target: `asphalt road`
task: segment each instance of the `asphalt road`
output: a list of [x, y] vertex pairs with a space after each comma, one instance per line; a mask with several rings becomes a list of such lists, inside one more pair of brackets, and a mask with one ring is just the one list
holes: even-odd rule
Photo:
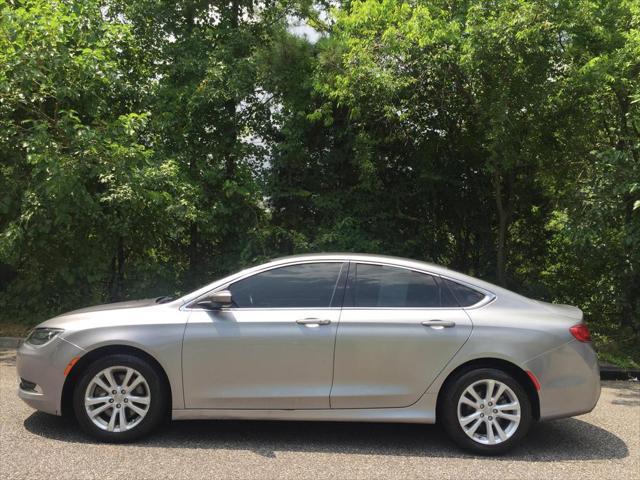
[[0, 351], [0, 478], [106, 479], [217, 478], [360, 478], [545, 479], [640, 479], [640, 384], [636, 382], [606, 382], [597, 408], [590, 414], [576, 418], [542, 423], [535, 426], [526, 441], [512, 453], [498, 458], [475, 457], [461, 452], [447, 440], [437, 426], [377, 424], [288, 422], [194, 421], [170, 423], [153, 436], [137, 444], [123, 445], [98, 444], [82, 434], [73, 422], [33, 411], [16, 397], [15, 352], [5, 349]]

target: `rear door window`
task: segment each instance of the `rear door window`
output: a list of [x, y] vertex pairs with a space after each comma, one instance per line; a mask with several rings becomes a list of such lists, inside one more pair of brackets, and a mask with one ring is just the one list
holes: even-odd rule
[[381, 265], [361, 264], [351, 264], [347, 292], [345, 299], [345, 307], [374, 308], [428, 308], [459, 307], [458, 303], [450, 291], [442, 285], [438, 277], [402, 268]]

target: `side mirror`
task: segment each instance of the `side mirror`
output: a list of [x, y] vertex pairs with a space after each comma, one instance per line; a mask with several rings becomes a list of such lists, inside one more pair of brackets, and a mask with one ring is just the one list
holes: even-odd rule
[[217, 309], [223, 307], [232, 305], [232, 293], [228, 290], [221, 290], [210, 294], [198, 301], [197, 305], [204, 308], [209, 309]]

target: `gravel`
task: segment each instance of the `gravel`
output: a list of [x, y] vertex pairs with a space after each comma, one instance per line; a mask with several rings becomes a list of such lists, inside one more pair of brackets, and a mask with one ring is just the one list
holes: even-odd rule
[[116, 479], [249, 478], [434, 478], [471, 479], [481, 478], [520, 479], [640, 479], [640, 383], [620, 381], [603, 382], [602, 395], [595, 411], [581, 417], [542, 423], [534, 426], [525, 442], [511, 453], [499, 458], [477, 457], [463, 453], [447, 440], [437, 426], [388, 424], [226, 421], [186, 421], [169, 423], [152, 436], [138, 443], [126, 445], [99, 444], [82, 434], [73, 422], [34, 411], [17, 398], [14, 350], [0, 348], [0, 478]]

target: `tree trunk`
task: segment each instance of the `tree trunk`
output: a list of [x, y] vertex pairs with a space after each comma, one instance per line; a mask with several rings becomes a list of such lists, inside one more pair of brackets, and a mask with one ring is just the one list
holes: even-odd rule
[[187, 273], [187, 283], [188, 288], [194, 288], [201, 279], [199, 277], [199, 266], [202, 260], [199, 254], [199, 229], [195, 220], [190, 223], [189, 234], [188, 257], [189, 267]]
[[506, 271], [506, 249], [508, 237], [508, 230], [510, 225], [513, 208], [510, 201], [511, 181], [508, 180], [506, 192], [502, 184], [503, 180], [497, 171], [494, 175], [494, 187], [498, 217], [498, 227], [496, 253], [496, 275], [498, 284], [505, 287], [507, 286]]
[[109, 293], [109, 302], [116, 302], [122, 300], [123, 296], [124, 271], [125, 255], [124, 246], [122, 238], [119, 238], [116, 253], [112, 260], [111, 274], [108, 287]]

